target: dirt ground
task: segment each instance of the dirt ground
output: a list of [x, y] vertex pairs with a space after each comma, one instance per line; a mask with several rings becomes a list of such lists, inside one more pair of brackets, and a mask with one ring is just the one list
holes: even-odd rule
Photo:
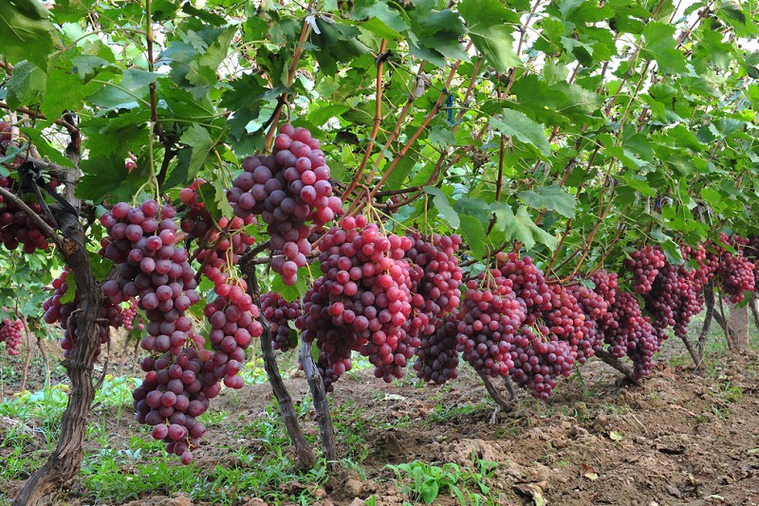
[[[616, 372], [594, 359], [583, 368], [582, 379], [573, 377], [563, 382], [548, 403], [540, 403], [520, 392], [520, 406], [512, 412], [497, 412], [492, 403], [482, 403], [487, 394], [478, 378], [466, 367], [461, 377], [445, 386], [420, 386], [405, 380], [390, 385], [374, 379], [368, 369], [340, 380], [330, 398], [338, 425], [338, 442], [357, 434], [365, 448], [364, 473], [343, 470], [334, 474], [317, 493], [322, 498], [314, 504], [357, 506], [373, 495], [377, 505], [400, 505], [411, 499], [394, 484], [395, 475], [384, 466], [417, 460], [441, 465], [448, 462], [471, 467], [474, 458], [499, 463], [486, 483], [490, 488], [488, 496], [495, 504], [612, 505], [759, 505], [759, 355], [751, 351], [743, 355], [712, 356], [706, 369], [696, 375], [690, 366], [667, 366], [661, 361], [642, 386], [622, 385]], [[264, 417], [273, 395], [268, 384], [246, 386], [240, 391], [225, 391], [214, 403], [214, 408], [230, 413], [223, 423], [210, 428], [195, 456], [199, 470], [235, 463], [227, 448], [255, 444], [244, 439], [239, 429], [255, 417]], [[129, 504], [156, 504], [186, 506], [194, 503], [188, 499], [151, 496]], [[297, 403], [307, 395], [306, 379], [296, 377], [285, 382]], [[307, 435], [317, 438], [318, 430], [313, 409], [301, 420]], [[460, 503], [444, 490], [433, 504], [451, 505]], [[135, 423], [129, 423], [124, 439], [146, 432]], [[64, 503], [77, 504], [75, 487]], [[246, 506], [260, 506], [267, 503], [253, 498]], [[356, 450], [339, 445], [341, 453]], [[86, 451], [98, 451], [92, 441]]]

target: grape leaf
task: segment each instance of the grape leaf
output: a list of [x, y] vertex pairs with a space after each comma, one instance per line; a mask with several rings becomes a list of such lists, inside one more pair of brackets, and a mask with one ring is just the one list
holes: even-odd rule
[[652, 22], [647, 24], [643, 32], [643, 36], [645, 41], [642, 51], [643, 56], [649, 59], [653, 59], [658, 63], [660, 72], [667, 74], [674, 74], [684, 72], [686, 67], [686, 61], [683, 53], [678, 50], [676, 41], [673, 36], [676, 30], [674, 26], [657, 22]]
[[[11, 63], [18, 63], [23, 60], [27, 60], [35, 65], [45, 73], [48, 68], [48, 57], [58, 40], [58, 36], [52, 23], [43, 17], [32, 13], [38, 9], [23, 11], [11, 2], [3, 1], [0, 5], [0, 40], [2, 40], [2, 52]], [[29, 0], [29, 4], [40, 8], [42, 12], [46, 12], [44, 6], [36, 0]]]
[[466, 215], [476, 218], [483, 228], [488, 228], [493, 217], [493, 212], [488, 204], [484, 200], [477, 198], [461, 198], [455, 201], [453, 208], [459, 215], [459, 216]]
[[425, 193], [433, 196], [433, 203], [441, 216], [446, 220], [453, 229], [459, 229], [460, 225], [460, 220], [458, 215], [451, 206], [447, 196], [438, 187], [426, 186], [424, 189]]
[[476, 217], [465, 214], [459, 214], [460, 226], [458, 229], [459, 234], [462, 236], [474, 255], [479, 258], [483, 258], [487, 253], [487, 247], [484, 240], [486, 235], [484, 227]]
[[459, 12], [466, 22], [470, 37], [474, 45], [497, 71], [505, 73], [512, 67], [520, 66], [522, 62], [514, 49], [514, 40], [511, 29], [506, 23], [510, 17], [508, 12], [499, 0], [463, 0], [457, 7]]
[[520, 141], [533, 147], [544, 157], [549, 156], [551, 151], [550, 146], [543, 127], [522, 113], [511, 109], [504, 109], [501, 113], [502, 119], [491, 118], [491, 123], [495, 129], [508, 136], [514, 137]]
[[539, 209], [545, 208], [550, 211], [555, 211], [568, 218], [574, 218], [576, 201], [575, 197], [563, 191], [559, 184], [554, 184], [540, 188], [536, 191], [529, 190], [519, 193], [520, 197], [526, 205]]
[[28, 61], [23, 61], [14, 66], [12, 75], [6, 84], [7, 88], [7, 103], [10, 108], [14, 109], [22, 105], [27, 106], [38, 102], [42, 97], [46, 89], [47, 79], [47, 75], [36, 66]]

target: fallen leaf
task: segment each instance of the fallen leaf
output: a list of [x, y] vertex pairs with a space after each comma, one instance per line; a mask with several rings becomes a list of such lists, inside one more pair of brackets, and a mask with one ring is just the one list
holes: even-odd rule
[[599, 476], [591, 466], [583, 463], [579, 466], [581, 467], [581, 476], [586, 478], [592, 481], [597, 480]]
[[532, 483], [516, 484], [512, 487], [514, 491], [524, 496], [531, 498], [535, 506], [545, 506], [548, 504], [543, 495], [547, 485], [544, 481], [539, 483]]
[[616, 431], [611, 431], [609, 434], [610, 439], [612, 439], [614, 441], [621, 441], [623, 438], [622, 434], [620, 432]]

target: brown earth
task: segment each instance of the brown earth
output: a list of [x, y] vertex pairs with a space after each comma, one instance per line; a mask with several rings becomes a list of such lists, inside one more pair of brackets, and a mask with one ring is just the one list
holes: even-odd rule
[[[375, 380], [370, 371], [360, 371], [341, 380], [330, 398], [338, 427], [339, 452], [356, 454], [357, 448], [345, 446], [346, 438], [365, 446], [364, 479], [354, 471], [337, 471], [315, 495], [322, 498], [315, 504], [359, 505], [373, 494], [377, 505], [400, 505], [415, 498], [404, 495], [394, 482], [395, 476], [385, 465], [415, 461], [471, 467], [474, 458], [498, 463], [492, 476], [484, 481], [491, 488], [487, 495], [495, 504], [612, 505], [759, 505], [759, 355], [751, 352], [740, 356], [726, 355], [712, 357], [706, 370], [697, 375], [690, 367], [672, 367], [659, 363], [649, 379], [640, 387], [619, 384], [619, 374], [594, 359], [583, 368], [583, 380], [573, 377], [559, 385], [553, 398], [542, 404], [520, 393], [520, 407], [509, 413], [495, 411], [495, 404], [481, 402], [487, 394], [478, 378], [466, 367], [461, 377], [445, 386], [419, 386], [408, 380], [388, 384]], [[240, 391], [225, 391], [213, 405], [230, 413], [222, 423], [210, 428], [195, 456], [200, 473], [219, 464], [235, 466], [235, 456], [224, 448], [244, 447], [254, 453], [257, 442], [244, 439], [239, 429], [256, 417], [264, 417], [273, 395], [268, 384], [246, 386]], [[161, 504], [165, 506], [190, 506], [191, 500], [154, 495], [129, 504]], [[144, 428], [122, 419], [118, 437], [126, 442], [135, 435], [145, 436]], [[286, 382], [296, 402], [304, 398], [308, 390], [304, 378], [294, 378]], [[302, 421], [306, 434], [318, 441], [313, 409]], [[451, 505], [460, 503], [444, 489], [434, 504]], [[75, 486], [62, 503], [85, 504], [75, 496], [83, 489]], [[85, 451], [94, 453], [101, 448], [92, 440]], [[251, 498], [247, 506], [260, 506], [267, 503]]]

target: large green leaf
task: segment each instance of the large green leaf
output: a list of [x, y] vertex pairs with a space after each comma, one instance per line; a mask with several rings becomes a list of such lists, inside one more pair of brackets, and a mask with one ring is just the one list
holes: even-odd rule
[[26, 60], [34, 64], [45, 73], [48, 67], [48, 57], [53, 50], [58, 38], [54, 25], [40, 13], [47, 13], [44, 5], [36, 0], [24, 0], [34, 9], [21, 9], [18, 1], [3, 0], [0, 4], [0, 41], [0, 51], [14, 64]]
[[47, 81], [47, 75], [36, 66], [28, 61], [24, 61], [14, 66], [12, 74], [6, 85], [7, 89], [7, 101], [8, 105], [12, 110], [21, 106], [29, 106], [40, 101], [46, 89]]
[[478, 258], [483, 258], [487, 253], [487, 247], [485, 241], [486, 231], [480, 220], [473, 216], [465, 214], [459, 214], [460, 224], [458, 232], [463, 238], [465, 242], [469, 247], [474, 255]]
[[515, 51], [512, 30], [505, 22], [511, 17], [502, 3], [497, 0], [464, 0], [458, 4], [457, 9], [466, 22], [470, 37], [475, 46], [498, 72], [506, 73], [510, 68], [522, 65], [521, 61]]
[[554, 211], [568, 218], [574, 218], [576, 201], [575, 197], [565, 192], [559, 185], [554, 183], [548, 186], [542, 187], [535, 191], [529, 190], [520, 193], [520, 197], [526, 205], [539, 209], [545, 208], [550, 211]]
[[522, 113], [511, 109], [504, 109], [501, 113], [502, 119], [491, 118], [491, 124], [499, 131], [505, 135], [514, 137], [520, 141], [533, 147], [544, 157], [550, 156], [550, 146], [543, 127]]
[[458, 215], [451, 206], [448, 198], [442, 190], [436, 187], [426, 186], [424, 189], [425, 193], [433, 196], [433, 203], [440, 214], [449, 224], [454, 229], [458, 229], [460, 225], [460, 219]]
[[686, 61], [682, 52], [677, 49], [674, 35], [676, 30], [674, 26], [667, 24], [656, 22], [652, 22], [647, 24], [643, 32], [644, 44], [642, 50], [643, 56], [649, 59], [655, 60], [658, 64], [660, 72], [667, 74], [675, 74], [685, 71]]

